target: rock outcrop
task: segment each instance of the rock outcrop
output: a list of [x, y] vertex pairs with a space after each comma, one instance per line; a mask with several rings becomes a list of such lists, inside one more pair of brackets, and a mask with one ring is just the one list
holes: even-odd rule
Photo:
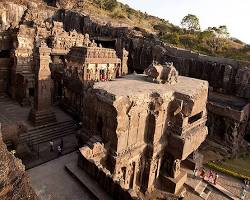
[[[199, 54], [188, 50], [177, 48], [161, 42], [148, 33], [142, 33], [135, 29], [131, 28], [111, 25], [109, 22], [105, 21], [100, 22], [72, 9], [63, 9], [72, 6], [68, 0], [50, 1], [58, 4], [60, 9], [53, 7], [49, 7], [34, 0], [31, 2], [21, 5], [10, 3], [5, 3], [0, 9], [4, 11], [0, 15], [0, 25], [5, 28], [14, 27], [19, 28], [16, 24], [24, 24], [39, 30], [47, 36], [46, 31], [49, 31], [54, 21], [59, 21], [63, 23], [64, 30], [68, 32], [75, 32], [82, 34], [88, 33], [91, 39], [95, 39], [98, 44], [102, 44], [103, 47], [116, 49], [118, 56], [122, 57], [123, 48], [129, 51], [128, 60], [128, 68], [129, 72], [135, 71], [141, 73], [155, 60], [162, 64], [166, 62], [172, 62], [181, 76], [186, 76], [209, 81], [210, 90], [216, 93], [239, 98], [240, 102], [242, 100], [249, 102], [250, 96], [250, 63], [230, 59], [213, 57]], [[230, 137], [229, 141], [235, 143], [235, 138], [239, 141], [243, 140], [244, 135], [250, 135], [249, 129], [245, 128], [249, 122], [249, 118], [247, 117], [242, 121], [236, 122], [244, 125], [236, 129], [241, 131], [233, 131], [236, 137]], [[4, 83], [8, 83], [9, 72], [7, 64], [5, 66], [2, 64], [0, 67], [5, 74], [3, 78], [0, 76], [0, 82]], [[0, 48], [7, 45], [1, 45], [6, 43], [6, 34], [2, 42], [0, 38]], [[1, 58], [0, 63], [6, 63], [10, 61], [8, 58]], [[208, 109], [208, 116], [213, 116], [209, 114], [214, 112], [214, 108]], [[228, 103], [229, 109], [234, 109], [234, 103]], [[228, 117], [225, 124], [234, 124], [229, 121], [233, 118]], [[221, 113], [217, 112], [215, 117], [219, 117], [223, 121]], [[0, 92], [8, 89], [6, 84], [2, 90], [0, 86]], [[51, 38], [46, 38], [49, 42]], [[224, 132], [228, 132], [225, 127]], [[249, 110], [246, 116], [249, 116]], [[237, 141], [236, 146], [239, 146]]]
[[2, 139], [1, 128], [0, 129], [0, 199], [3, 200], [36, 200], [38, 199], [31, 187], [27, 176], [25, 173], [25, 169], [20, 160], [16, 158], [10, 153], [8, 151]]

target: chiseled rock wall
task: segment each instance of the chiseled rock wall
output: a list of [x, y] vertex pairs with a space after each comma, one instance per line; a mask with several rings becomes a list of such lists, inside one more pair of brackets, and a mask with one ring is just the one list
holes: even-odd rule
[[6, 30], [10, 27], [14, 27], [18, 26], [19, 22], [21, 21], [22, 17], [27, 9], [27, 7], [22, 5], [20, 5], [13, 3], [7, 2], [9, 3], [1, 3], [0, 8], [0, 15], [2, 19], [3, 26], [5, 27], [2, 27]]
[[25, 169], [20, 160], [16, 158], [10, 153], [8, 151], [2, 139], [1, 128], [0, 131], [0, 199], [3, 200], [36, 200], [38, 199], [31, 187], [27, 176], [25, 173]]
[[119, 52], [120, 46], [125, 46], [129, 53], [128, 65], [130, 72], [136, 71], [139, 72], [143, 72], [152, 62], [154, 60], [161, 62], [174, 62], [175, 66], [181, 75], [206, 80], [208, 81], [210, 86], [216, 91], [236, 96], [243, 98], [250, 99], [250, 63], [248, 62], [238, 61], [225, 58], [208, 56], [192, 52], [188, 50], [173, 47], [163, 43], [153, 38], [146, 39], [145, 37], [140, 37], [136, 31], [125, 27], [113, 27], [105, 23], [101, 24], [91, 19], [87, 16], [71, 11], [59, 11], [57, 16], [59, 20], [63, 21], [65, 29], [69, 31], [74, 29], [80, 32], [88, 32], [92, 37], [117, 38], [121, 40], [115, 45]]
[[27, 7], [11, 3], [8, 3], [3, 6], [7, 11], [6, 16], [6, 20], [7, 28], [13, 21], [13, 25], [18, 24], [22, 19], [26, 22], [32, 21], [39, 25], [48, 18], [61, 21], [64, 23], [64, 28], [68, 31], [76, 30], [77, 32], [88, 33], [93, 37], [103, 37], [113, 39], [117, 38], [119, 39], [116, 45], [118, 52], [118, 54], [124, 45], [129, 52], [128, 64], [130, 72], [137, 71], [142, 72], [155, 60], [162, 62], [166, 61], [173, 62], [175, 66], [181, 75], [206, 80], [208, 81], [210, 86], [216, 91], [236, 96], [243, 98], [250, 99], [250, 63], [246, 62], [223, 58], [214, 57], [203, 55], [186, 50], [169, 46], [153, 38], [146, 39], [145, 37], [140, 37], [138, 33], [134, 30], [126, 27], [114, 27], [104, 22], [101, 23], [92, 19], [88, 16], [69, 10], [60, 10], [35, 3], [30, 3]]

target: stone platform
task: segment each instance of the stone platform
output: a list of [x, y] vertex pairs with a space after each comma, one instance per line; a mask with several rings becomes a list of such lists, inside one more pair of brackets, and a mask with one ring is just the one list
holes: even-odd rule
[[45, 163], [34, 168], [28, 170], [27, 172], [31, 180], [31, 184], [38, 196], [40, 200], [79, 200], [83, 199], [84, 200], [95, 200], [96, 198], [74, 178], [67, 173], [64, 166], [69, 163], [77, 163], [77, 153], [73, 152], [64, 156], [62, 156], [49, 162]]
[[[31, 106], [30, 108], [28, 105], [27, 107], [23, 107], [17, 102], [11, 99], [7, 96], [0, 96], [0, 123], [4, 126], [9, 125], [13, 125], [13, 123], [21, 122], [25, 124], [28, 128], [29, 129], [33, 128], [33, 126], [28, 120], [29, 115]], [[53, 106], [52, 109], [56, 116], [58, 122], [69, 121], [67, 120], [72, 120], [72, 119], [69, 115], [62, 111], [59, 107], [55, 106]]]
[[97, 182], [93, 179], [83, 170], [77, 166], [77, 160], [76, 162], [72, 162], [65, 165], [65, 167], [68, 173], [74, 177], [89, 191], [98, 199], [101, 200], [112, 200], [112, 198], [99, 186]]
[[[17, 125], [17, 124], [21, 123], [28, 129], [27, 131], [29, 132], [35, 129], [37, 129], [28, 119], [30, 111], [30, 107], [23, 107], [15, 101], [6, 96], [0, 96], [0, 123], [2, 124], [3, 130], [3, 138], [5, 142], [12, 139], [13, 135], [13, 131], [14, 133]], [[64, 112], [58, 107], [55, 106], [51, 108], [55, 114], [57, 119], [57, 123], [62, 123], [72, 121], [72, 118]]]
[[187, 173], [185, 171], [181, 170], [179, 175], [175, 178], [172, 178], [164, 174], [160, 174], [159, 180], [159, 184], [158, 185], [162, 188], [160, 189], [164, 189], [173, 194], [178, 194], [181, 190], [187, 178]]
[[44, 125], [50, 123], [57, 122], [56, 116], [52, 109], [51, 110], [47, 110], [39, 111], [32, 109], [30, 113], [29, 118], [30, 119], [34, 126], [39, 126]]

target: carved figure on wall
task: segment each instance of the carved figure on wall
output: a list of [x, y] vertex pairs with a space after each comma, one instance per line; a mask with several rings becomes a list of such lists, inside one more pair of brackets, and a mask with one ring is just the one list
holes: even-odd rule
[[89, 34], [85, 34], [84, 39], [84, 44], [85, 46], [89, 46], [90, 42], [91, 43], [89, 38]]
[[172, 167], [172, 172], [171, 172], [173, 177], [175, 178], [176, 177], [180, 174], [180, 163], [181, 163], [179, 159], [175, 159], [177, 160], [174, 160]]

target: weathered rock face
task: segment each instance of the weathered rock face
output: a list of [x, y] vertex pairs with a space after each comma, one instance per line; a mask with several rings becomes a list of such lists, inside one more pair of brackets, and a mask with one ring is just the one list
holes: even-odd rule
[[173, 65], [173, 63], [167, 63], [164, 65], [158, 65], [153, 63], [153, 64], [148, 67], [144, 72], [148, 77], [151, 80], [157, 83], [160, 83], [165, 84], [165, 83], [169, 84], [173, 84], [177, 82], [178, 80], [178, 72]]
[[[207, 82], [186, 77], [178, 77], [178, 82], [170, 84], [168, 83], [163, 84], [153, 83], [144, 75], [140, 75], [132, 74], [116, 80], [107, 82], [98, 82], [94, 84], [93, 88], [84, 91], [82, 102], [84, 103], [82, 118], [85, 130], [82, 135], [87, 142], [86, 146], [82, 149], [82, 153], [85, 158], [83, 161], [89, 160], [100, 168], [100, 173], [90, 169], [93, 167], [87, 163], [82, 165], [88, 172], [99, 180], [102, 179], [97, 174], [106, 173], [108, 178], [110, 173], [114, 181], [118, 180], [121, 187], [125, 190], [129, 190], [146, 192], [147, 191], [151, 192], [155, 189], [166, 191], [176, 194], [180, 190], [186, 179], [186, 173], [181, 170], [180, 163], [188, 157], [193, 151], [197, 150], [200, 145], [205, 139], [207, 135], [206, 118], [206, 107], [208, 88]], [[159, 181], [159, 185], [164, 187], [158, 188], [155, 183]], [[109, 186], [104, 186], [107, 190], [112, 191]]]
[[[49, 30], [51, 23], [50, 22], [55, 20], [63, 22], [63, 28], [67, 31], [71, 31], [75, 30], [79, 33], [89, 33], [90, 37], [97, 40], [96, 42], [104, 47], [116, 49], [117, 53], [121, 55], [123, 47], [129, 51], [128, 60], [129, 73], [135, 71], [142, 73], [154, 60], [160, 63], [173, 62], [180, 75], [206, 80], [208, 81], [211, 89], [215, 92], [239, 97], [246, 100], [250, 100], [250, 72], [249, 63], [222, 58], [218, 58], [202, 55], [186, 50], [175, 48], [165, 44], [153, 38], [141, 37], [142, 34], [126, 27], [115, 27], [106, 22], [99, 22], [89, 17], [71, 10], [66, 10], [62, 9], [73, 5], [75, 1], [62, 0], [58, 1], [54, 0], [48, 0], [47, 2], [58, 3], [60, 9], [53, 7], [46, 7], [39, 5], [43, 3], [28, 3], [23, 6], [11, 3], [4, 4], [0, 9], [4, 11], [0, 15], [0, 23], [4, 24], [4, 27], [10, 27], [11, 22], [13, 22], [12, 27], [19, 23], [37, 27], [42, 27], [45, 32]], [[2, 83], [10, 82], [8, 79], [7, 65], [3, 68], [4, 74], [0, 79]], [[249, 128], [241, 132], [249, 135]], [[0, 62], [9, 63], [8, 59], [4, 58]], [[0, 90], [5, 91], [7, 87], [7, 84]], [[208, 110], [208, 116], [211, 110]], [[218, 116], [223, 116], [217, 113]], [[243, 135], [237, 132], [236, 134]], [[1, 37], [0, 42], [1, 45]]]
[[3, 3], [0, 8], [0, 24], [2, 24], [2, 28], [3, 30], [7, 30], [9, 27], [13, 27], [13, 28], [17, 26], [21, 20], [21, 19], [25, 12], [27, 8], [26, 6], [18, 5], [19, 4], [9, 3], [5, 4]]
[[31, 187], [27, 176], [26, 176], [24, 167], [19, 159], [16, 158], [12, 155], [8, 151], [5, 145], [2, 140], [1, 128], [0, 131], [0, 199], [3, 200], [36, 200], [38, 199]]

